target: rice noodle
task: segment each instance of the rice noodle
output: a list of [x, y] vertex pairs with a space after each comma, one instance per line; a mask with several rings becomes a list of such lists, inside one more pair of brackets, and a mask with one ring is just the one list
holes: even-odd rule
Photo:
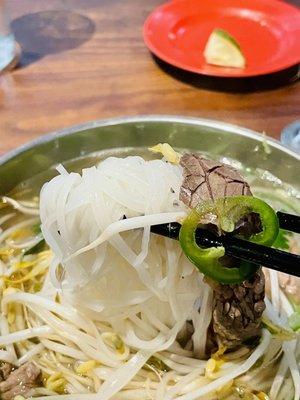
[[203, 298], [201, 306], [200, 311], [196, 310], [194, 312], [193, 322], [195, 331], [193, 335], [193, 341], [195, 354], [200, 358], [205, 357], [205, 351], [207, 334], [207, 330], [209, 326], [212, 316], [213, 294], [212, 290], [207, 284], [203, 290]]
[[[186, 216], [186, 212], [176, 212], [174, 213], [166, 213], [154, 215], [149, 215], [137, 217], [126, 219], [112, 223], [109, 227], [104, 230], [100, 237], [95, 240], [88, 245], [82, 248], [70, 256], [66, 261], [68, 261], [73, 258], [83, 253], [93, 249], [108, 240], [114, 235], [128, 230], [133, 230], [133, 229], [150, 227], [152, 225], [165, 224], [163, 223], [175, 222]], [[139, 264], [143, 261], [141, 260]]]

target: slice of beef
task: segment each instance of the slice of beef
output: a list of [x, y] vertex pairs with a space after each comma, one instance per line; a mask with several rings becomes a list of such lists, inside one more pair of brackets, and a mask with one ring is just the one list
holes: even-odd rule
[[30, 390], [38, 385], [41, 370], [32, 362], [28, 362], [19, 368], [14, 370], [7, 375], [5, 380], [0, 383], [0, 399], [5, 400], [13, 400], [15, 396], [19, 395], [26, 396]]
[[223, 285], [211, 280], [208, 281], [214, 291], [214, 304], [212, 324], [214, 333], [217, 335], [217, 341], [219, 345], [222, 344], [228, 347], [235, 347], [250, 339], [260, 336], [261, 330], [261, 316], [265, 308], [264, 297], [264, 285], [265, 287], [264, 274], [260, 268], [251, 280], [248, 280], [239, 285]]
[[222, 197], [228, 196], [251, 195], [251, 193], [249, 185], [235, 169], [222, 163], [209, 160], [198, 154], [184, 154], [180, 160], [180, 164], [183, 168], [183, 175], [184, 179], [180, 191], [180, 200], [184, 202], [188, 207], [193, 208], [201, 201], [210, 199], [213, 200]]
[[3, 362], [0, 366], [0, 377], [1, 381], [4, 380], [6, 380], [9, 375], [11, 372], [13, 368], [12, 364], [5, 362]]
[[[260, 335], [261, 325], [261, 317], [265, 308], [264, 299], [265, 288], [264, 287], [264, 275], [261, 268], [251, 280], [247, 280], [239, 285], [223, 285], [209, 279], [206, 280], [214, 290], [214, 301], [212, 323], [212, 329], [219, 344], [223, 344], [230, 348], [238, 346], [245, 341], [256, 337]], [[238, 171], [231, 167], [205, 158], [199, 154], [184, 154], [181, 159], [180, 163], [183, 168], [183, 175], [184, 179], [180, 191], [180, 200], [184, 202], [188, 207], [193, 208], [201, 201], [212, 200], [222, 197], [229, 196], [252, 195], [249, 185], [243, 178]], [[240, 233], [253, 233], [260, 229], [256, 214], [247, 217], [240, 221], [237, 227]], [[228, 261], [226, 258], [226, 264], [228, 267]]]

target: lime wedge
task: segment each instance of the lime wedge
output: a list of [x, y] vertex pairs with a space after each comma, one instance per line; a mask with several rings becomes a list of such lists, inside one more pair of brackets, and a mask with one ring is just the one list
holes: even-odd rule
[[223, 30], [219, 29], [214, 29], [209, 38], [204, 51], [204, 56], [207, 63], [210, 64], [219, 66], [239, 68], [245, 68], [246, 64], [245, 58], [237, 41], [227, 32]]

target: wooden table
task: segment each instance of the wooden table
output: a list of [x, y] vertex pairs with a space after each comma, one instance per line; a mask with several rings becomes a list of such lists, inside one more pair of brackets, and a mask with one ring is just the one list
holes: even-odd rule
[[[276, 88], [283, 76], [275, 76], [266, 81], [223, 82], [187, 75], [156, 63], [143, 43], [141, 30], [144, 20], [152, 9], [162, 2], [162, 0], [52, 0], [45, 1], [27, 0], [8, 0], [12, 21], [12, 26], [23, 52], [19, 68], [0, 77], [0, 154], [41, 135], [61, 128], [91, 120], [118, 116], [144, 114], [173, 114], [195, 116], [225, 121], [251, 128], [260, 132], [265, 131], [268, 135], [278, 138], [283, 127], [300, 117], [300, 85], [296, 82]], [[253, 92], [254, 88], [272, 87], [274, 89]], [[299, 5], [299, 0], [293, 0], [294, 4]], [[296, 71], [288, 71], [293, 75]]]

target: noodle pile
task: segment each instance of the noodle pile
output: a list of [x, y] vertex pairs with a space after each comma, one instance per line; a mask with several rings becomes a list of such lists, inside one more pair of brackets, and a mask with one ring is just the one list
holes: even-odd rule
[[[291, 335], [292, 340], [286, 341], [264, 329], [261, 340], [256, 346], [246, 345], [233, 352], [224, 354], [225, 349], [220, 349], [208, 359], [205, 354], [208, 328], [211, 320], [213, 296], [211, 288], [203, 281], [203, 277], [182, 253], [179, 243], [150, 233], [150, 225], [181, 221], [189, 211], [178, 199], [182, 176], [182, 167], [162, 160], [146, 161], [138, 156], [123, 158], [110, 157], [97, 166], [83, 170], [81, 174], [68, 172], [60, 165], [59, 175], [45, 185], [41, 192], [39, 213], [34, 203], [17, 202], [9, 198], [3, 200], [15, 209], [0, 219], [0, 224], [5, 227], [0, 235], [2, 310], [1, 319], [0, 359], [19, 366], [31, 360], [41, 369], [43, 378], [39, 387], [32, 389], [30, 394], [38, 399], [138, 400], [195, 400], [202, 397], [206, 399], [269, 399], [275, 400], [300, 398], [300, 377], [299, 373], [300, 351], [299, 339], [288, 330], [287, 317], [294, 312], [291, 304], [279, 287], [277, 273], [272, 270], [270, 277], [273, 283], [271, 300], [266, 299], [266, 317]], [[25, 254], [23, 250], [38, 244], [43, 236], [51, 250], [46, 247], [34, 254]], [[41, 220], [41, 232], [36, 233], [33, 228], [38, 222], [38, 214]]]

